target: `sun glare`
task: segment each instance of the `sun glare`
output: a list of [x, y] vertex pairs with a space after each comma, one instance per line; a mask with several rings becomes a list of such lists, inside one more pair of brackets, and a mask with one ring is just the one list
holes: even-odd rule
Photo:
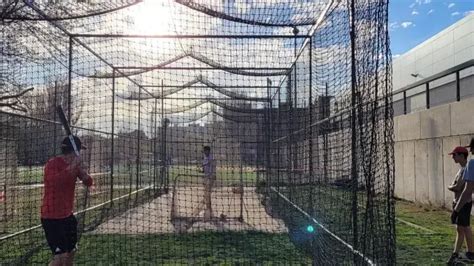
[[161, 0], [146, 0], [140, 3], [137, 10], [134, 15], [134, 31], [140, 34], [150, 35], [155, 34], [169, 34], [172, 32], [171, 25], [171, 17], [170, 10], [165, 6]]

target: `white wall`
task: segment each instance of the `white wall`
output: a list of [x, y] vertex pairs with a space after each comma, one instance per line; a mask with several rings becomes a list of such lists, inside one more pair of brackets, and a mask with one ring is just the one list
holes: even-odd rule
[[395, 195], [400, 198], [436, 206], [450, 207], [454, 194], [446, 189], [459, 168], [448, 154], [456, 146], [469, 144], [471, 137], [474, 137], [474, 98], [469, 98], [459, 102], [455, 102], [430, 109], [395, 117], [394, 122], [395, 144]]
[[[422, 79], [438, 73], [467, 61], [474, 59], [474, 14], [470, 14], [461, 20], [447, 28], [411, 50], [397, 58], [393, 62], [393, 89], [396, 90]], [[412, 72], [421, 74], [416, 78], [411, 76]]]

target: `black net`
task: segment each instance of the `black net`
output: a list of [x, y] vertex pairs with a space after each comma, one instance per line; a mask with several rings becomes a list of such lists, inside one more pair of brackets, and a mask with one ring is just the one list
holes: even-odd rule
[[62, 106], [75, 134], [88, 147], [80, 152], [83, 166], [94, 180], [94, 185], [88, 189], [78, 181], [75, 188], [74, 215], [77, 220], [78, 246], [74, 260], [79, 264], [347, 264], [395, 264], [393, 182], [393, 138], [390, 54], [388, 46], [387, 0], [341, 1], [92, 1], [5, 1], [1, 3], [0, 126], [0, 264], [43, 264], [53, 259], [40, 218], [44, 217], [45, 165], [51, 157], [61, 156], [61, 141], [66, 137], [55, 106]]

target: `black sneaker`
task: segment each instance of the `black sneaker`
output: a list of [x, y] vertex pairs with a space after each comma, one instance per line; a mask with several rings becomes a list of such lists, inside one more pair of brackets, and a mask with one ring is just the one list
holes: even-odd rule
[[466, 252], [465, 255], [467, 260], [472, 261], [474, 261], [474, 252]]
[[446, 263], [448, 265], [454, 265], [458, 258], [459, 258], [459, 254], [457, 253], [452, 253], [451, 257], [449, 259]]

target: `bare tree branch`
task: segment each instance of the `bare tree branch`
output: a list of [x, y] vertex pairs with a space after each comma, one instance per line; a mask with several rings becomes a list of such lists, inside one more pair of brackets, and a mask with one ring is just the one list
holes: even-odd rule
[[0, 101], [8, 100], [9, 99], [18, 98], [22, 96], [26, 93], [34, 89], [33, 87], [26, 89], [16, 94], [12, 95], [0, 96]]
[[22, 102], [20, 98], [21, 97], [28, 92], [33, 90], [34, 89], [32, 86], [31, 88], [25, 89], [20, 92], [16, 94], [3, 96], [0, 96], [0, 107], [5, 107], [18, 111], [27, 112], [27, 110], [25, 107], [21, 106]]
[[1, 7], [0, 14], [0, 18], [2, 18], [3, 19], [8, 17], [16, 11], [16, 6], [18, 5], [19, 1], [20, 0], [15, 0], [11, 1], [3, 1], [4, 6]]
[[0, 103], [0, 107], [5, 107], [10, 108], [10, 109], [19, 111], [23, 112], [27, 112], [27, 110], [26, 108], [19, 105], [19, 101], [14, 101], [16, 102], [4, 103]]

